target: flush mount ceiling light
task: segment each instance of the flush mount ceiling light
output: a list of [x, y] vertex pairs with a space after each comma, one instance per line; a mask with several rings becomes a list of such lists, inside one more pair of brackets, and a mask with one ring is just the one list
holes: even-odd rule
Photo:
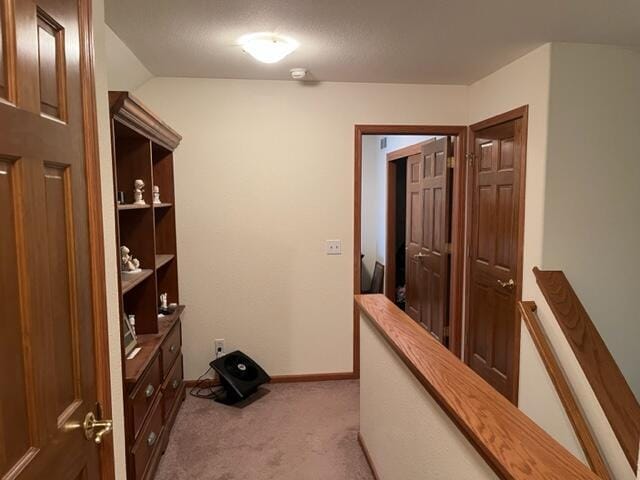
[[257, 60], [264, 63], [275, 63], [281, 60], [298, 48], [299, 43], [292, 38], [277, 34], [276, 33], [253, 33], [242, 36], [238, 41], [244, 51], [248, 53]]

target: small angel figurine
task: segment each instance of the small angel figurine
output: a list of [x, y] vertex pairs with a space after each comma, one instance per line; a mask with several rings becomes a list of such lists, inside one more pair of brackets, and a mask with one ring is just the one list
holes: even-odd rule
[[160, 309], [163, 310], [167, 310], [168, 308], [168, 297], [167, 293], [164, 293], [160, 294]]
[[154, 185], [152, 191], [153, 200], [153, 204], [161, 204], [160, 195], [159, 187], [156, 185]]
[[134, 273], [138, 273], [141, 271], [140, 267], [140, 263], [138, 259], [134, 258], [131, 254], [129, 248], [123, 245], [120, 249], [121, 259], [121, 269], [123, 273], [127, 273], [131, 274]]
[[146, 203], [143, 198], [143, 194], [145, 185], [144, 181], [140, 179], [136, 179], [134, 183], [134, 204], [137, 205], [146, 205]]

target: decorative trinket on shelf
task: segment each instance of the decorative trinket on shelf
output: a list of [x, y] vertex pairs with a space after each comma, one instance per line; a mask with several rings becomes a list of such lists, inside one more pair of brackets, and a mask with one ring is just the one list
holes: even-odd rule
[[129, 248], [124, 245], [120, 247], [121, 261], [121, 269], [122, 273], [133, 274], [141, 272], [140, 264], [139, 260], [133, 257], [130, 252]]
[[153, 200], [153, 204], [160, 204], [162, 203], [160, 199], [160, 191], [158, 186], [156, 185], [154, 185], [152, 191]]
[[118, 205], [122, 205], [125, 204], [125, 199], [124, 192], [122, 191], [118, 191], [117, 194], [117, 203]]
[[144, 190], [145, 184], [142, 179], [136, 179], [134, 183], [134, 205], [147, 205], [143, 197]]
[[169, 314], [173, 312], [177, 306], [176, 304], [172, 303], [173, 304], [168, 304], [168, 294], [165, 292], [160, 294], [160, 301], [159, 312], [162, 314]]
[[132, 314], [128, 316], [129, 322], [131, 326], [131, 329], [135, 338], [136, 334], [135, 329], [135, 315]]

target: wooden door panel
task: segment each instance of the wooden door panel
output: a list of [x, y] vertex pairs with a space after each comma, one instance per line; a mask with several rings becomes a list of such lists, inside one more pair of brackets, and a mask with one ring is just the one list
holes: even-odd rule
[[65, 56], [64, 29], [49, 15], [42, 9], [38, 7], [37, 12], [38, 36], [38, 54], [40, 97], [40, 104], [41, 112], [56, 118], [64, 119], [62, 106], [65, 102], [64, 94], [65, 86], [64, 74], [65, 70]]
[[474, 250], [475, 256], [474, 261], [479, 264], [488, 265], [492, 263], [495, 244], [495, 238], [493, 226], [493, 218], [495, 214], [494, 207], [494, 192], [491, 186], [479, 185], [477, 192], [477, 208], [475, 209], [476, 215], [473, 220], [475, 225], [475, 246]]
[[6, 77], [5, 42], [4, 35], [5, 37], [6, 25], [5, 27], [4, 1], [0, 1], [0, 97], [7, 99], [6, 88], [7, 82]]
[[410, 197], [408, 207], [408, 212], [410, 224], [410, 230], [408, 239], [408, 243], [418, 246], [421, 244], [421, 238], [422, 232], [421, 223], [420, 192], [409, 192]]
[[490, 351], [488, 342], [490, 325], [491, 313], [492, 309], [490, 303], [491, 302], [490, 287], [472, 280], [471, 287], [469, 308], [475, 313], [470, 316], [469, 329], [471, 349], [471, 354], [476, 360], [480, 360], [484, 364], [488, 364]]
[[518, 266], [520, 199], [520, 165], [523, 139], [521, 127], [522, 119], [517, 118], [475, 131], [473, 137], [475, 159], [470, 174], [470, 233], [469, 292], [467, 310], [467, 360], [471, 367], [510, 400], [515, 400], [517, 394], [516, 363], [516, 324], [519, 320], [516, 315], [516, 286]]
[[509, 360], [512, 352], [509, 347], [511, 338], [513, 334], [513, 320], [512, 299], [510, 295], [494, 287], [493, 296], [495, 300], [494, 316], [492, 320], [491, 350], [492, 354], [491, 363], [491, 367], [496, 371], [507, 377], [509, 373]]
[[78, 25], [79, 3], [74, 0], [17, 0], [10, 2], [0, 0], [0, 5], [12, 4], [12, 15], [2, 15], [5, 46], [8, 32], [12, 35], [11, 71], [8, 78], [6, 47], [0, 62], [11, 87], [14, 104], [0, 101], [0, 257], [0, 274], [3, 296], [0, 306], [0, 358], [4, 367], [0, 382], [0, 477], [22, 479], [99, 478], [98, 451], [96, 445], [86, 439], [81, 425], [87, 413], [96, 408], [96, 393], [92, 289], [89, 236], [89, 222], [82, 93], [80, 78], [80, 37]]
[[422, 156], [418, 154], [409, 157], [407, 161], [407, 177], [406, 181], [407, 187], [406, 196], [406, 234], [405, 269], [406, 275], [405, 310], [408, 315], [415, 320], [420, 322], [421, 314], [420, 294], [421, 276], [420, 266], [416, 257], [422, 243], [423, 230], [422, 225], [423, 210], [421, 184]]
[[[444, 231], [445, 225], [443, 216], [445, 215], [446, 208], [444, 204], [445, 201], [443, 189], [438, 187], [432, 189], [431, 193], [432, 201], [431, 203], [432, 207], [430, 214], [431, 221], [429, 225], [432, 232], [430, 238], [432, 241], [429, 246], [429, 250], [433, 255], [440, 256], [444, 253], [445, 247], [448, 240]], [[436, 262], [440, 263], [437, 259]]]
[[494, 267], [498, 270], [502, 270], [509, 274], [513, 266], [512, 262], [515, 254], [515, 245], [511, 242], [505, 242], [497, 241], [498, 239], [511, 237], [514, 231], [516, 218], [514, 218], [514, 192], [513, 183], [508, 183], [510, 184], [497, 186], [497, 196], [495, 212], [496, 230], [495, 253]]
[[0, 473], [7, 472], [30, 452], [32, 445], [30, 436], [34, 423], [28, 412], [26, 372], [22, 349], [22, 341], [24, 333], [24, 319], [18, 302], [7, 299], [19, 299], [19, 277], [18, 254], [16, 242], [16, 220], [14, 212], [19, 199], [15, 188], [16, 174], [14, 161], [0, 156], [0, 226], [0, 281], [3, 291], [3, 299], [0, 303], [0, 315], [3, 320], [0, 324], [0, 362], [9, 368], [3, 368], [0, 378], [0, 418]]
[[75, 251], [73, 219], [70, 178], [70, 172], [68, 167], [44, 164], [44, 179], [46, 206], [47, 236], [46, 240], [49, 262], [49, 278], [51, 306], [50, 311], [51, 322], [57, 327], [53, 329], [53, 352], [54, 362], [50, 367], [50, 373], [56, 377], [56, 408], [55, 412], [57, 425], [64, 424], [77, 406], [76, 401], [82, 396], [78, 388], [81, 384], [77, 326], [76, 281], [75, 265], [72, 260]]
[[417, 261], [413, 259], [407, 259], [406, 264], [406, 284], [405, 307], [406, 313], [413, 319], [420, 322], [420, 308], [419, 297], [417, 294], [419, 282], [418, 277], [419, 271]]

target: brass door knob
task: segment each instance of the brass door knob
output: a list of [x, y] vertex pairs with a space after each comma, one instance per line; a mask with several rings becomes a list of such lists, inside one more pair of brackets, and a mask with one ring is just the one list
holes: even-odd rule
[[101, 444], [103, 436], [112, 431], [113, 427], [113, 420], [97, 420], [93, 412], [88, 412], [83, 423], [83, 427], [85, 432], [85, 437], [89, 440], [93, 439], [96, 444]]
[[421, 252], [420, 252], [414, 255], [415, 260], [416, 259], [420, 259], [428, 256], [428, 255]]

